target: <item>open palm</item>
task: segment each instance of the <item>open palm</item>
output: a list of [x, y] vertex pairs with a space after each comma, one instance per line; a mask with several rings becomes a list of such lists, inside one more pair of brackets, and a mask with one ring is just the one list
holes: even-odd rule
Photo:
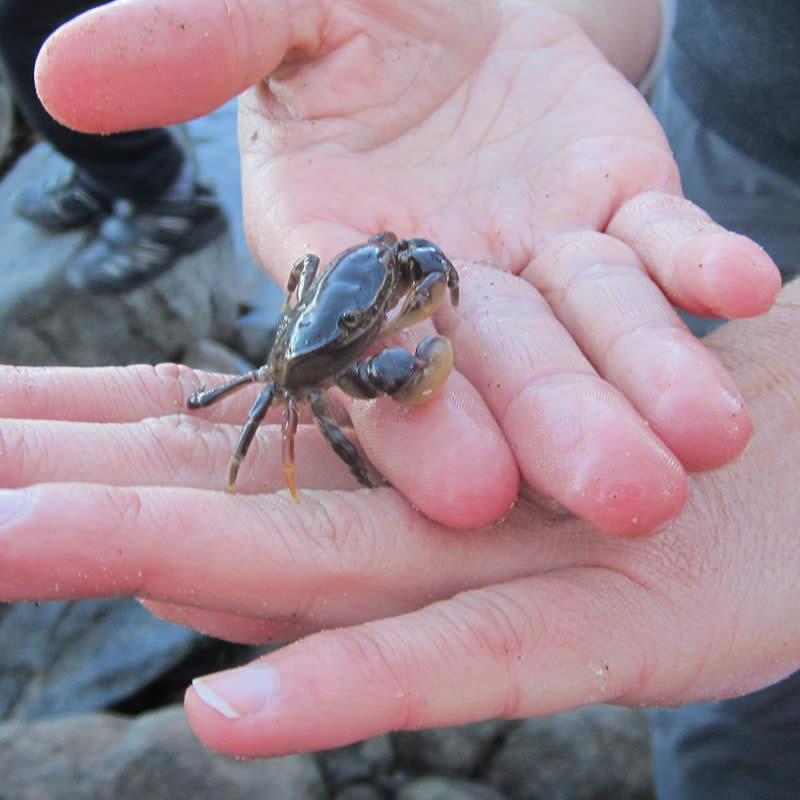
[[[283, 4], [242, 0], [221, 10], [212, 3], [191, 3], [191, 25], [175, 25], [184, 3], [170, 4], [172, 24], [146, 4], [127, 3], [98, 10], [64, 29], [46, 46], [38, 68], [40, 93], [55, 113], [82, 127], [105, 130], [175, 121], [203, 112], [257, 81], [241, 100], [240, 127], [246, 228], [256, 255], [280, 284], [297, 256], [312, 250], [325, 259], [381, 229], [432, 238], [452, 257], [462, 275], [462, 304], [457, 314], [445, 307], [430, 324], [453, 340], [457, 369], [442, 396], [407, 413], [390, 401], [353, 404], [351, 414], [361, 442], [371, 460], [411, 501], [436, 520], [455, 525], [481, 524], [504, 514], [517, 494], [519, 473], [540, 496], [553, 499], [607, 531], [633, 534], [650, 530], [678, 513], [687, 496], [685, 471], [719, 466], [739, 453], [750, 435], [750, 421], [732, 381], [713, 356], [687, 332], [669, 304], [709, 315], [744, 316], [764, 311], [777, 291], [777, 271], [752, 242], [724, 231], [679, 195], [679, 179], [665, 139], [641, 96], [572, 23], [532, 2], [474, 3], [468, 8], [448, 2]], [[129, 44], [147, 22], [151, 60], [109, 59], [93, 93], [84, 80], [81, 99], [65, 88], [87, 61], [86, 35]], [[109, 86], [126, 102], [108, 102], [99, 116], [97, 96], [110, 100]], [[400, 338], [406, 344], [429, 333], [422, 324]], [[174, 76], [177, 88], [153, 94], [154, 77], [164, 87]]]

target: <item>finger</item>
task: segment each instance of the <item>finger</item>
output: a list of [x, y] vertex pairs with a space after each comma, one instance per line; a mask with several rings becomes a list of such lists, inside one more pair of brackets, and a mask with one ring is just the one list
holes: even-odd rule
[[678, 514], [686, 500], [686, 477], [679, 463], [620, 392], [601, 380], [542, 297], [524, 279], [486, 267], [464, 267], [461, 271], [464, 298], [457, 315], [444, 317], [439, 326], [452, 338], [457, 367], [481, 392], [509, 442], [513, 442], [514, 454], [523, 476], [533, 487], [606, 532], [633, 535], [649, 532]]
[[[245, 756], [269, 756], [341, 746], [392, 730], [412, 730], [461, 724], [494, 717], [529, 717], [598, 702], [636, 702], [654, 698], [647, 684], [662, 682], [660, 698], [669, 697], [663, 678], [673, 687], [685, 685], [697, 666], [686, 654], [686, 642], [668, 652], [677, 624], [658, 625], [657, 643], [652, 629], [642, 634], [654, 610], [648, 592], [617, 573], [581, 569], [529, 579], [465, 593], [404, 616], [314, 635], [243, 667], [197, 679], [184, 698], [189, 721], [199, 738], [213, 750]], [[458, 681], [453, 681], [453, 668], [458, 664]], [[630, 609], [635, 607], [638, 618], [631, 619]]]
[[[470, 586], [570, 563], [570, 554], [558, 546], [558, 530], [543, 523], [542, 535], [532, 540], [511, 524], [506, 536], [491, 529], [457, 533], [427, 520], [391, 489], [333, 492], [304, 491], [299, 506], [284, 492], [268, 495], [238, 495], [181, 488], [107, 486], [53, 483], [0, 492], [0, 596], [7, 602], [126, 595], [247, 617], [303, 623], [306, 628], [346, 624], [401, 612]], [[598, 534], [592, 542], [602, 549], [606, 539]]]
[[307, 621], [298, 617], [285, 619], [278, 617], [253, 617], [210, 610], [183, 604], [143, 600], [142, 605], [155, 615], [169, 622], [191, 628], [204, 634], [228, 641], [246, 644], [262, 644], [293, 641], [308, 633], [319, 629], [318, 625], [310, 626]]
[[103, 133], [173, 124], [207, 114], [250, 86], [257, 83], [277, 67], [291, 46], [312, 43], [320, 20], [321, 8], [305, 5], [303, 15], [294, 14], [294, 3], [264, 3], [259, 0], [232, 0], [224, 3], [193, 0], [170, 0], [158, 4], [137, 0], [110, 4], [86, 12], [57, 30], [44, 44], [36, 64], [37, 91], [49, 112], [64, 125], [89, 132]]
[[[227, 486], [230, 460], [242, 426], [214, 424], [186, 415], [172, 415], [131, 423], [98, 424], [32, 420], [28, 421], [0, 420], [0, 486], [14, 488], [49, 482], [75, 482], [127, 486], [176, 486], [223, 491]], [[296, 476], [299, 487], [317, 489], [354, 489], [359, 486], [344, 464], [326, 444], [315, 426], [299, 426], [296, 438], [297, 465]], [[252, 443], [236, 481], [236, 492], [243, 494], [280, 491], [287, 487], [282, 460], [282, 437], [280, 425], [262, 425]]]
[[[187, 399], [203, 385], [214, 386], [223, 382], [226, 377], [191, 369], [185, 366], [167, 363], [155, 366], [143, 365], [97, 368], [0, 366], [0, 418], [62, 420], [113, 423], [133, 422], [152, 417], [178, 414], [187, 410]], [[238, 424], [244, 421], [257, 392], [256, 387], [244, 389], [207, 408], [192, 412], [192, 416], [208, 420]], [[275, 410], [266, 418], [273, 421], [280, 418], [280, 410]]]
[[[513, 454], [497, 423], [475, 387], [454, 369], [440, 393], [422, 405], [406, 407], [389, 398], [351, 403], [350, 413], [361, 444], [374, 466], [417, 507], [432, 519], [453, 527], [476, 527], [493, 522], [506, 515], [518, 494], [519, 474]], [[417, 337], [422, 338], [429, 328], [423, 324], [397, 338], [413, 353]]]
[[608, 224], [606, 231], [631, 246], [673, 303], [690, 313], [706, 317], [737, 318], [759, 315], [771, 307], [780, 289], [780, 272], [762, 248], [746, 237], [730, 232], [713, 222], [706, 213], [689, 201], [676, 195], [650, 192], [638, 195], [621, 206]]
[[[58, 438], [65, 429], [34, 426], [26, 436], [22, 427], [6, 424], [7, 450], [17, 456], [2, 469], [9, 487], [45, 480], [74, 480], [150, 485], [179, 485], [219, 488], [226, 472], [219, 462], [230, 457], [234, 427], [216, 431], [199, 420], [242, 426], [255, 395], [247, 388], [185, 419], [174, 415], [186, 408], [186, 399], [202, 384], [216, 385], [221, 379], [177, 365], [165, 364], [154, 367], [87, 369], [0, 368], [0, 417], [36, 416], [121, 423], [145, 419], [148, 423], [139, 427], [74, 430], [69, 440]], [[390, 399], [371, 403], [357, 402], [350, 405], [362, 446], [375, 461], [375, 466], [429, 516], [459, 527], [478, 526], [495, 520], [507, 512], [517, 494], [518, 474], [514, 459], [495, 422], [475, 390], [458, 375], [453, 375], [446, 391], [425, 406], [407, 410]], [[315, 431], [302, 431], [298, 440], [298, 479], [300, 487], [345, 488], [353, 484], [335, 455], [316, 449]], [[275, 473], [280, 452], [275, 429], [258, 435], [237, 482], [237, 489], [246, 492], [282, 488], [286, 480]], [[425, 325], [422, 331], [398, 339], [414, 350], [414, 336], [424, 335]], [[282, 411], [274, 409], [266, 418], [277, 422]], [[303, 457], [306, 446], [321, 457]], [[132, 454], [130, 460], [119, 459], [119, 451]], [[469, 467], [476, 462], [485, 465], [481, 471]]]
[[566, 326], [601, 376], [620, 390], [633, 404], [650, 427], [688, 470], [705, 470], [725, 464], [741, 453], [752, 431], [750, 420], [734, 381], [711, 352], [690, 333], [657, 286], [653, 283], [634, 252], [625, 244], [609, 236], [588, 232], [560, 236], [541, 251], [524, 274], [543, 294], [559, 320]]

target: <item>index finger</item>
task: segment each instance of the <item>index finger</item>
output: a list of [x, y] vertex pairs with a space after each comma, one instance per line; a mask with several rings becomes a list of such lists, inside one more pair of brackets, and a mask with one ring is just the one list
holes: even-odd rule
[[[58, 29], [43, 45], [35, 70], [38, 95], [49, 112], [66, 126], [89, 132], [103, 133], [173, 124], [206, 114], [267, 76], [282, 61], [294, 38], [306, 37], [305, 27], [292, 23], [291, 3], [266, 3], [255, 0], [229, 0], [223, 3], [200, 0], [169, 0], [155, 4], [138, 0], [111, 3], [86, 12]], [[303, 20], [313, 28], [319, 23], [312, 13]]]
[[[17, 419], [46, 419], [85, 422], [121, 423], [138, 421], [146, 418], [186, 412], [186, 399], [204, 382], [204, 374], [182, 365], [166, 363], [154, 366], [143, 365], [88, 368], [78, 367], [32, 367], [0, 365], [0, 418]], [[230, 398], [223, 408], [211, 409], [203, 414], [206, 418], [236, 420], [245, 418], [252, 396]]]

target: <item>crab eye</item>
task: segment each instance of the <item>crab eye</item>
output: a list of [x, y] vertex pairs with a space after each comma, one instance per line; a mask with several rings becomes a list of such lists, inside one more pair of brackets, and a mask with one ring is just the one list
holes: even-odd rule
[[354, 329], [360, 325], [364, 316], [363, 311], [358, 309], [343, 312], [340, 316], [339, 320], [339, 324], [343, 327], [350, 329]]

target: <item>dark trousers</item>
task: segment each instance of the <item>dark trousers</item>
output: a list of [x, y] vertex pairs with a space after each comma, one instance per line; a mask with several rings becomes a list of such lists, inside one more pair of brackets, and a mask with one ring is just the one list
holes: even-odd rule
[[173, 137], [166, 129], [153, 129], [110, 135], [83, 134], [69, 129], [57, 122], [45, 111], [36, 94], [33, 75], [35, 61], [42, 43], [59, 25], [102, 3], [81, 0], [0, 0], [0, 58], [5, 68], [15, 103], [33, 129], [76, 165], [79, 172], [86, 180], [112, 197], [122, 197], [140, 205], [150, 204], [174, 182], [182, 166], [185, 155]]

